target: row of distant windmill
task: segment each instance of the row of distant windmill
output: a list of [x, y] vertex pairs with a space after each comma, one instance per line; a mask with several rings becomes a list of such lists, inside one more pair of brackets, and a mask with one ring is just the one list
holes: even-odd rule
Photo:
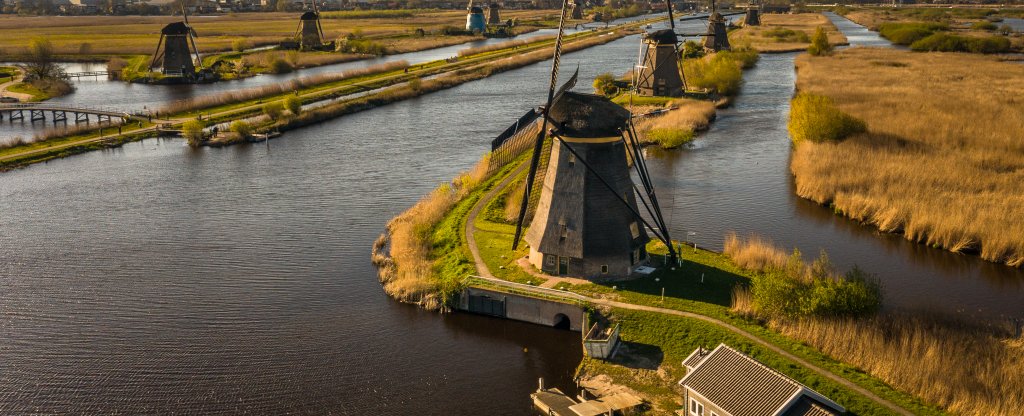
[[[197, 33], [189, 23], [187, 9], [183, 4], [182, 9], [183, 20], [171, 23], [163, 27], [157, 47], [149, 66], [150, 71], [158, 70], [167, 77], [178, 77], [189, 80], [194, 80], [200, 77], [212, 75], [205, 68], [196, 44]], [[300, 16], [299, 23], [294, 36], [296, 42], [284, 42], [281, 46], [287, 49], [314, 50], [334, 50], [334, 42], [324, 42], [325, 37], [320, 19], [320, 13], [316, 1], [312, 1], [312, 10], [304, 13]]]
[[[533, 148], [520, 206], [512, 249], [517, 248], [530, 212], [534, 214], [524, 237], [529, 247], [528, 261], [539, 270], [550, 275], [583, 277], [594, 280], [614, 280], [628, 277], [651, 262], [646, 249], [651, 233], [667, 247], [666, 265], [674, 263], [678, 256], [654, 188], [633, 124], [634, 114], [604, 96], [571, 92], [579, 71], [556, 90], [565, 20], [571, 6], [570, 0], [563, 0], [546, 103], [529, 111], [492, 142], [492, 168], [511, 162], [518, 148]], [[699, 34], [676, 33], [671, 0], [667, 0], [671, 28], [643, 35], [645, 52], [637, 69], [638, 76], [632, 93], [651, 96], [682, 96], [686, 89], [679, 66], [681, 38], [704, 35], [704, 48], [713, 51], [729, 50], [725, 15], [716, 10], [712, 2], [710, 16], [687, 17], [680, 20], [708, 19], [708, 32]], [[744, 23], [750, 26], [760, 24], [758, 7], [751, 7], [745, 12]]]

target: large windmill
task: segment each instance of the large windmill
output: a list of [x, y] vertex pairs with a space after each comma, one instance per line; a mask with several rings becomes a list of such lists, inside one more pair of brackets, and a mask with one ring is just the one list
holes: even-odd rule
[[188, 24], [187, 9], [182, 3], [183, 21], [168, 24], [161, 31], [161, 36], [149, 67], [150, 72], [154, 69], [159, 61], [161, 68], [161, 73], [168, 76], [191, 77], [195, 74], [196, 66], [202, 69], [202, 61], [195, 42], [195, 30]]
[[[671, 259], [676, 258], [642, 154], [635, 139], [629, 111], [602, 96], [569, 92], [577, 81], [578, 71], [560, 88], [556, 89], [564, 28], [570, 0], [563, 0], [558, 34], [556, 40], [546, 104], [538, 110], [531, 110], [491, 143], [496, 154], [511, 138], [522, 137], [539, 124], [532, 146], [533, 150], [519, 212], [513, 250], [519, 245], [536, 182], [542, 183], [535, 213], [525, 238], [530, 247], [529, 261], [545, 273], [583, 277], [597, 280], [628, 277], [637, 267], [648, 262], [645, 246], [650, 239], [649, 231], [669, 247]], [[640, 186], [633, 183], [629, 158], [633, 160], [632, 169], [641, 182]], [[641, 204], [647, 215], [641, 215]]]
[[317, 0], [313, 0], [312, 11], [307, 11], [300, 16], [300, 23], [296, 30], [295, 36], [298, 41], [300, 50], [319, 50], [324, 48], [324, 36], [317, 4]]
[[[708, 16], [692, 16], [679, 19], [679, 21], [709, 19], [709, 30], [704, 33], [693, 33], [689, 34], [676, 32], [671, 0], [666, 0], [667, 12], [669, 16], [670, 28], [644, 34], [641, 41], [643, 50], [642, 55], [634, 73], [634, 80], [635, 90], [638, 95], [677, 97], [682, 96], [686, 89], [685, 78], [679, 64], [682, 54], [680, 46], [683, 38], [695, 36], [704, 36], [706, 40], [723, 38], [726, 45], [724, 49], [728, 49], [728, 40], [724, 25], [724, 16], [714, 10], [714, 5], [712, 1], [712, 14]], [[715, 24], [716, 19], [722, 20], [723, 24], [719, 34]]]

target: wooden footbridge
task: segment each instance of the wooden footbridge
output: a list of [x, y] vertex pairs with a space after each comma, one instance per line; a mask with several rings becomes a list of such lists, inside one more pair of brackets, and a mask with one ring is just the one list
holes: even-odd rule
[[81, 123], [89, 123], [93, 117], [99, 123], [105, 122], [110, 123], [118, 119], [122, 124], [134, 118], [141, 119], [146, 116], [114, 110], [98, 109], [66, 106], [44, 103], [19, 103], [17, 104], [0, 104], [0, 121], [7, 120], [11, 121], [28, 119], [30, 122], [45, 121], [48, 115], [54, 124], [61, 122], [67, 122], [70, 114], [76, 124]]
[[65, 74], [70, 78], [81, 78], [94, 77], [92, 78], [107, 77], [111, 72], [109, 71], [87, 71], [83, 72], [73, 72]]

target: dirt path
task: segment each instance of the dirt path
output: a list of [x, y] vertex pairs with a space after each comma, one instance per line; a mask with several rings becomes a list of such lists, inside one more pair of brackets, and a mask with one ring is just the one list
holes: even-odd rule
[[[511, 287], [541, 295], [548, 296], [555, 294], [602, 306], [670, 315], [696, 319], [722, 327], [778, 354], [880, 404], [901, 415], [912, 416], [913, 414], [905, 409], [838, 375], [817, 366], [753, 334], [731, 324], [709, 316], [671, 309], [647, 306], [589, 297], [579, 294], [551, 289], [558, 281], [547, 287], [539, 287], [511, 282], [495, 278], [479, 253], [474, 235], [476, 219], [480, 211], [529, 164], [523, 163], [480, 199], [469, 214], [464, 231], [480, 279], [502, 286]], [[550, 281], [555, 280], [548, 276], [543, 276]]]
[[24, 102], [31, 100], [32, 96], [29, 94], [13, 92], [6, 91], [12, 85], [19, 83], [23, 80], [23, 76], [18, 76], [12, 80], [0, 84], [0, 97], [12, 97]]

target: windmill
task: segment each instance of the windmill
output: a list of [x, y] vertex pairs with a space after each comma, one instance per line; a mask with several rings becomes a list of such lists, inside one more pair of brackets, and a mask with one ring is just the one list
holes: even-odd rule
[[708, 19], [708, 31], [705, 35], [702, 43], [705, 50], [716, 52], [730, 49], [725, 16], [718, 12], [714, 0], [711, 0], [711, 13]]
[[197, 65], [202, 69], [202, 61], [195, 43], [195, 32], [188, 22], [186, 6], [182, 2], [183, 21], [168, 24], [161, 31], [161, 36], [149, 68], [150, 72], [156, 67], [157, 62], [161, 62], [161, 72], [165, 75], [183, 77], [193, 77]]
[[[638, 95], [649, 96], [656, 96], [679, 97], [686, 91], [685, 77], [679, 63], [682, 56], [681, 44], [682, 38], [696, 36], [726, 37], [725, 34], [719, 35], [706, 33], [694, 33], [688, 34], [676, 32], [675, 22], [671, 0], [666, 0], [667, 12], [669, 16], [670, 28], [643, 34], [641, 39], [643, 52], [635, 71], [634, 78], [635, 91]], [[715, 17], [713, 13], [710, 17], [700, 16], [692, 16], [679, 19], [679, 21], [696, 20]], [[724, 42], [728, 43], [727, 37]]]
[[571, 3], [571, 18], [574, 20], [581, 20], [584, 18], [583, 13], [583, 8], [584, 6], [582, 2], [586, 0], [573, 0]]
[[486, 31], [486, 23], [482, 8], [473, 4], [473, 0], [470, 0], [467, 9], [468, 12], [466, 24], [466, 30], [474, 32], [485, 33]]
[[323, 49], [324, 45], [323, 41], [324, 37], [317, 4], [317, 0], [313, 1], [312, 11], [307, 11], [300, 16], [300, 22], [295, 35], [299, 42], [299, 46], [300, 50], [316, 50]]
[[[499, 149], [511, 139], [524, 136], [539, 124], [531, 144], [533, 149], [518, 217], [513, 249], [518, 246], [536, 182], [542, 183], [535, 214], [525, 237], [530, 246], [530, 262], [545, 273], [601, 279], [628, 277], [635, 268], [648, 262], [645, 246], [650, 239], [648, 229], [669, 247], [671, 260], [676, 258], [642, 154], [635, 139], [629, 111], [602, 96], [569, 92], [576, 83], [578, 72], [556, 90], [564, 28], [570, 0], [563, 0], [546, 104], [538, 110], [531, 110], [492, 142], [492, 149]], [[627, 156], [634, 160], [632, 167], [642, 184], [642, 188], [633, 183]], [[646, 210], [648, 217], [641, 215], [638, 200]], [[550, 149], [549, 157], [543, 157], [545, 147]]]
[[496, 1], [489, 4], [488, 9], [488, 16], [487, 25], [501, 25], [502, 23], [499, 12], [500, 6]]
[[760, 25], [760, 20], [759, 16], [760, 12], [760, 4], [756, 1], [752, 1], [748, 6], [742, 23], [745, 26], [756, 26]]

